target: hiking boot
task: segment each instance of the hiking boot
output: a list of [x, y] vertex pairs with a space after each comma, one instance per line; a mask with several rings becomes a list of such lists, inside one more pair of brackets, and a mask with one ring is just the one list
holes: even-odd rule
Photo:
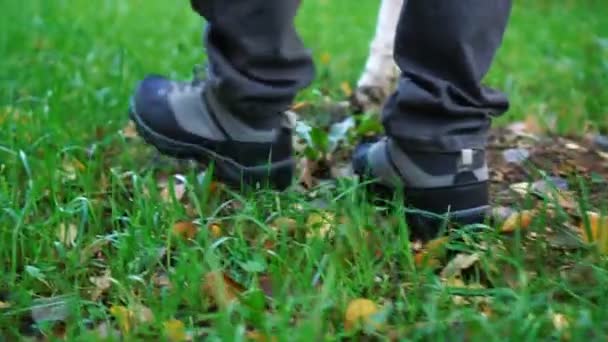
[[206, 164], [213, 162], [215, 169], [214, 173], [218, 179], [226, 184], [239, 187], [245, 185], [251, 186], [262, 185], [282, 190], [291, 184], [295, 165], [292, 148], [292, 123], [288, 120], [287, 115], [270, 118], [272, 123], [264, 122], [264, 128], [257, 127], [269, 118], [260, 119], [257, 123], [247, 123], [231, 113], [219, 102], [204, 81], [186, 82], [175, 82], [161, 76], [151, 75], [140, 82], [131, 101], [130, 116], [144, 140], [157, 148], [161, 153], [178, 158], [193, 159]]
[[448, 222], [463, 225], [483, 223], [489, 211], [488, 169], [485, 159], [485, 151], [468, 149], [457, 153], [438, 153], [403, 151], [391, 138], [384, 138], [378, 141], [359, 145], [355, 151], [353, 158], [353, 168], [356, 174], [368, 179], [374, 179], [373, 191], [383, 193], [393, 193], [398, 189], [403, 189], [406, 207], [413, 209], [407, 214], [408, 224], [413, 236], [427, 240], [436, 237]]

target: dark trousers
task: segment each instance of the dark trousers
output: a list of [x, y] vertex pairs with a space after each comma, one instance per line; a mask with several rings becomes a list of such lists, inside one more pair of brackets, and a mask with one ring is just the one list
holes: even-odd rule
[[[387, 134], [405, 150], [447, 152], [470, 148], [483, 148], [492, 118], [508, 110], [508, 101], [504, 95], [481, 84], [501, 43], [511, 9], [511, 0], [405, 0], [396, 34], [395, 59], [402, 72], [396, 92], [388, 99], [383, 112], [383, 121]], [[220, 100], [246, 121], [260, 123], [273, 122], [280, 112], [288, 108], [298, 91], [309, 85], [314, 77], [314, 66], [309, 52], [304, 46], [294, 27], [294, 20], [300, 0], [192, 0], [193, 8], [207, 19], [206, 44], [209, 63], [209, 81]]]

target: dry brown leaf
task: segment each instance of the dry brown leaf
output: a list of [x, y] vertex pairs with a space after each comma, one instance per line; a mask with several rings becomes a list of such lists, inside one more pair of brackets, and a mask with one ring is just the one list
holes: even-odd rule
[[603, 217], [599, 214], [594, 212], [587, 212], [586, 216], [588, 220], [590, 232], [587, 231], [585, 220], [581, 220], [580, 228], [580, 232], [583, 240], [588, 243], [595, 243], [598, 249], [601, 254], [608, 254], [608, 217]]
[[67, 225], [63, 223], [61, 223], [56, 234], [56, 235], [60, 242], [69, 248], [74, 247], [75, 243], [78, 233], [78, 229], [75, 224], [71, 224]]
[[111, 273], [110, 269], [106, 269], [102, 275], [97, 277], [90, 277], [89, 279], [92, 284], [95, 285], [95, 289], [91, 293], [91, 300], [96, 301], [111, 287], [112, 283]]
[[466, 254], [460, 253], [445, 266], [441, 273], [441, 277], [446, 278], [450, 278], [459, 275], [464, 270], [469, 268], [479, 261], [479, 255], [475, 253], [470, 255]]
[[421, 267], [430, 267], [434, 268], [440, 265], [439, 259], [444, 256], [447, 244], [449, 241], [449, 237], [440, 237], [429, 242], [419, 251], [414, 255], [414, 259], [416, 266]]
[[125, 127], [121, 130], [121, 135], [126, 138], [133, 139], [138, 137], [138, 135], [137, 130], [133, 121], [129, 120], [129, 121]]
[[534, 218], [537, 213], [535, 210], [524, 210], [524, 211], [513, 213], [503, 224], [500, 229], [500, 233], [511, 233], [518, 229], [525, 229], [529, 228]]
[[238, 299], [239, 294], [245, 290], [244, 287], [221, 271], [214, 271], [206, 274], [203, 281], [202, 292], [208, 296], [217, 305], [223, 308], [227, 307], [232, 302]]
[[303, 158], [300, 162], [300, 182], [308, 189], [312, 189], [316, 185], [316, 181], [313, 175], [317, 170], [319, 166], [318, 162], [311, 160], [307, 158]]
[[162, 272], [158, 272], [160, 273], [155, 273], [152, 277], [152, 281], [155, 286], [160, 287], [164, 287], [171, 288], [171, 283], [169, 278], [166, 273]]
[[372, 321], [372, 316], [379, 312], [377, 305], [371, 300], [362, 298], [358, 298], [351, 301], [349, 304], [345, 313], [344, 326], [346, 330], [350, 330], [358, 328], [362, 324], [366, 325], [371, 323], [376, 329], [379, 328], [378, 324]]
[[198, 227], [193, 222], [187, 221], [181, 221], [175, 223], [172, 229], [172, 234], [176, 237], [187, 240], [191, 240], [195, 238], [198, 232]]
[[151, 309], [141, 304], [134, 304], [134, 305], [130, 307], [130, 308], [134, 315], [133, 316], [135, 319], [136, 323], [140, 324], [143, 323], [150, 323], [154, 321], [154, 315]]

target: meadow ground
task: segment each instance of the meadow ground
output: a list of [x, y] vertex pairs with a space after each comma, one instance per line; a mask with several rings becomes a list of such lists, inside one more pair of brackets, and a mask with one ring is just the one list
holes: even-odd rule
[[[30, 0], [22, 2], [3, 0], [0, 27], [0, 274], [0, 340], [35, 339], [148, 339], [275, 340], [400, 339], [481, 340], [522, 339], [605, 340], [608, 330], [608, 270], [605, 255], [608, 251], [608, 220], [601, 217], [607, 208], [608, 155], [587, 137], [608, 130], [608, 13], [602, 1], [517, 0], [509, 30], [487, 82], [508, 92], [513, 105], [508, 115], [496, 121], [499, 127], [524, 120], [518, 127], [496, 129], [492, 138], [493, 190], [498, 218], [487, 225], [457, 230], [427, 246], [410, 240], [399, 199], [384, 205], [372, 205], [361, 184], [347, 177], [331, 181], [317, 181], [328, 162], [324, 155], [311, 155], [307, 167], [316, 168], [310, 189], [300, 186], [280, 194], [268, 191], [240, 194], [224, 188], [194, 166], [160, 158], [134, 135], [125, 113], [135, 83], [149, 71], [189, 79], [193, 65], [204, 63], [201, 41], [201, 21], [183, 0], [179, 4], [145, 1]], [[359, 75], [375, 23], [378, 1], [306, 0], [298, 17], [298, 27], [318, 63], [318, 79], [297, 100], [308, 109], [302, 119], [322, 132], [327, 127], [325, 107], [317, 104], [343, 100]], [[366, 117], [343, 136], [329, 164], [343, 162], [353, 142], [378, 126], [373, 117]], [[322, 141], [309, 141], [315, 147], [330, 150]]]

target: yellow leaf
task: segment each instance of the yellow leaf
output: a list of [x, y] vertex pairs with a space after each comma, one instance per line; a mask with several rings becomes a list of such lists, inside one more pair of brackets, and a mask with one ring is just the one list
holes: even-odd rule
[[154, 315], [150, 309], [140, 304], [136, 304], [128, 308], [121, 306], [113, 306], [110, 308], [110, 312], [115, 318], [120, 329], [124, 333], [129, 333], [136, 324], [149, 323], [154, 320]]
[[67, 247], [73, 247], [78, 234], [78, 229], [76, 225], [72, 224], [66, 225], [63, 223], [61, 223], [57, 232], [57, 237], [60, 241], [62, 243]]
[[590, 232], [588, 232], [586, 227], [585, 220], [581, 220], [580, 229], [583, 241], [590, 243], [595, 243], [598, 249], [601, 254], [608, 254], [608, 217], [603, 217], [599, 214], [594, 212], [587, 212], [586, 216], [588, 220]]
[[331, 60], [331, 56], [328, 52], [324, 52], [321, 56], [320, 58], [321, 64], [326, 65], [328, 65], [329, 64]]
[[500, 233], [511, 233], [518, 229], [518, 228], [525, 229], [529, 228], [534, 218], [537, 213], [533, 210], [526, 210], [519, 212], [513, 213], [503, 224], [500, 229]]
[[112, 306], [110, 309], [110, 313], [114, 316], [120, 329], [124, 333], [129, 333], [131, 329], [131, 323], [133, 314], [126, 307], [122, 306]]
[[335, 218], [333, 213], [327, 212], [321, 213], [311, 213], [307, 220], [306, 226], [308, 230], [307, 235], [309, 237], [315, 237], [324, 238], [328, 236], [331, 231], [334, 224]]
[[351, 87], [349, 83], [345, 81], [341, 83], [340, 87], [343, 93], [346, 97], [351, 97], [353, 92]]
[[439, 259], [445, 254], [446, 246], [449, 241], [449, 237], [441, 237], [430, 241], [427, 243], [423, 250], [418, 252], [414, 256], [414, 261], [417, 267], [422, 267], [426, 266], [434, 268], [438, 267], [440, 263]]
[[174, 224], [172, 231], [174, 236], [187, 240], [190, 240], [195, 238], [198, 231], [198, 227], [192, 222], [188, 221], [181, 221]]
[[299, 102], [298, 102], [292, 105], [291, 108], [292, 111], [297, 111], [302, 109], [308, 106], [309, 106], [309, 102], [303, 101]]
[[[360, 324], [368, 324], [372, 323], [372, 316], [379, 312], [377, 305], [372, 301], [368, 299], [360, 298], [351, 301], [348, 306], [345, 314], [344, 325], [346, 330], [351, 330], [360, 327]], [[375, 328], [379, 328], [378, 324], [374, 324]]]
[[170, 342], [178, 342], [187, 341], [188, 339], [184, 323], [181, 320], [173, 319], [168, 321], [164, 322], [164, 329], [165, 335]]
[[254, 330], [255, 331], [248, 331], [246, 334], [247, 339], [251, 341], [260, 342], [275, 342], [279, 340], [274, 336], [272, 336], [268, 337], [268, 336], [264, 334]]
[[209, 228], [210, 233], [213, 238], [218, 238], [222, 236], [223, 235], [223, 231], [221, 226], [218, 224], [211, 224]]
[[223, 308], [227, 307], [231, 303], [237, 299], [239, 294], [245, 290], [241, 285], [221, 271], [208, 272], [204, 277], [202, 289], [203, 293], [210, 297], [215, 304]]

